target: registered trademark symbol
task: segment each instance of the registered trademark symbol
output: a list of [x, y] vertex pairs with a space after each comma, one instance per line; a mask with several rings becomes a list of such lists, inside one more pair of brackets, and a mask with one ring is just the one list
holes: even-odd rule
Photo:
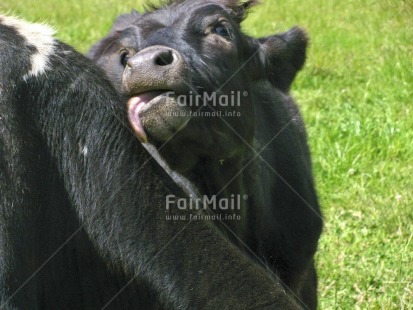
[[243, 200], [247, 200], [248, 199], [248, 195], [244, 194], [243, 196]]
[[244, 91], [243, 94], [244, 97], [247, 97], [248, 96], [248, 92], [246, 91]]

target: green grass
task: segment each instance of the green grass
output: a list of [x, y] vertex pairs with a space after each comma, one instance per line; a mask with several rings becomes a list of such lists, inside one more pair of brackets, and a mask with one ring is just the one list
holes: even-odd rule
[[[277, 1], [263, 0], [264, 4], [253, 11], [244, 25], [244, 30], [257, 37], [283, 31], [296, 24], [308, 30], [311, 40], [307, 64], [295, 82], [293, 92], [302, 109], [309, 133], [314, 163], [314, 170], [325, 219], [325, 226], [317, 257], [321, 309], [413, 309], [413, 95], [413, 0], [351, 0], [347, 1], [321, 0], [293, 0]], [[54, 0], [32, 1], [0, 0], [0, 10], [22, 16], [32, 21], [46, 21], [57, 28], [59, 38], [85, 52], [91, 44], [107, 32], [115, 16], [128, 11], [133, 7], [142, 8], [141, 1], [121, 1], [109, 0], [102, 2], [95, 0], [66, 2]]]

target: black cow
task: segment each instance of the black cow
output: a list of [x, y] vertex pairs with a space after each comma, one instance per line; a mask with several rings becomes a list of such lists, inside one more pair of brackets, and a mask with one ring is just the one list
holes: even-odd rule
[[[169, 169], [182, 175], [193, 183], [200, 194], [210, 201], [214, 197], [220, 201], [239, 195], [249, 198], [240, 201], [240, 207], [235, 209], [221, 208], [213, 209], [224, 220], [218, 224], [237, 245], [252, 257], [270, 267], [281, 279], [283, 284], [308, 308], [315, 309], [317, 304], [317, 278], [314, 266], [314, 257], [322, 225], [322, 220], [312, 177], [310, 156], [304, 125], [296, 105], [289, 94], [290, 85], [305, 62], [307, 41], [306, 35], [300, 28], [294, 28], [285, 33], [258, 39], [251, 38], [240, 31], [240, 23], [255, 1], [220, 0], [171, 1], [142, 15], [135, 11], [119, 17], [109, 34], [91, 48], [89, 55], [105, 72], [117, 89], [129, 99], [129, 117], [136, 134], [144, 144], [156, 147], [155, 155], [161, 158]], [[228, 215], [235, 212], [239, 221], [228, 220]]]
[[193, 211], [165, 207], [165, 196], [173, 194], [184, 198], [180, 189], [151, 158], [134, 136], [127, 124], [126, 108], [104, 74], [87, 59], [68, 46], [54, 39], [49, 28], [0, 15], [0, 309], [117, 309], [295, 309], [296, 305], [275, 278], [231, 244], [215, 226], [207, 221], [167, 221], [165, 215], [189, 216]]

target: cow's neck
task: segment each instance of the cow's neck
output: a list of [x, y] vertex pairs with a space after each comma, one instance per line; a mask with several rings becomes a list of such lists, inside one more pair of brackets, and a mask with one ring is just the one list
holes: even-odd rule
[[[215, 213], [220, 214], [225, 226], [231, 230], [228, 235], [238, 243], [237, 237], [246, 240], [246, 236], [248, 223], [246, 222], [249, 217], [247, 214], [248, 210], [248, 197], [246, 187], [246, 183], [242, 158], [232, 158], [221, 160], [205, 160], [200, 162], [196, 167], [194, 172], [190, 178], [198, 188], [200, 193], [209, 199], [213, 198], [217, 203], [209, 208]], [[231, 236], [232, 232], [238, 237]]]
[[170, 160], [159, 153], [156, 147], [148, 143], [143, 143], [144, 146], [152, 156], [184, 192], [193, 199], [205, 199], [210, 202], [207, 206], [206, 215], [211, 215], [216, 214], [220, 215], [220, 220], [215, 221], [217, 225], [222, 226], [223, 231], [227, 231], [228, 237], [241, 247], [248, 238], [248, 231], [249, 223], [246, 221], [252, 218], [248, 214], [250, 201], [248, 196], [250, 192], [246, 187], [248, 180], [245, 180], [246, 175], [244, 166], [245, 162], [241, 156], [224, 159], [202, 159], [190, 170], [183, 172], [179, 172], [175, 169], [171, 168], [171, 164]]

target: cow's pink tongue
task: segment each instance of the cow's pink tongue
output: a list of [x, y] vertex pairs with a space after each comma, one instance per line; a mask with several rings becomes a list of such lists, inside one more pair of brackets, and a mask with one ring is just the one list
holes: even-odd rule
[[140, 113], [146, 104], [159, 95], [164, 91], [149, 91], [133, 97], [129, 99], [128, 104], [127, 102], [129, 120], [137, 136], [142, 143], [147, 143], [147, 136], [141, 121]]
[[145, 132], [141, 121], [140, 114], [141, 111], [146, 103], [141, 96], [137, 96], [129, 99], [128, 104], [128, 114], [129, 120], [135, 132], [135, 133], [141, 142], [143, 143], [147, 142], [147, 136]]

